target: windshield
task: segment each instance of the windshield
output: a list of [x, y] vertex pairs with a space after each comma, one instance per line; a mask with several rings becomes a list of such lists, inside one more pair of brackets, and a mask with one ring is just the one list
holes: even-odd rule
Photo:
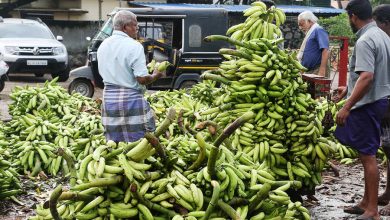
[[44, 26], [31, 23], [16, 24], [14, 23], [2, 23], [4, 24], [0, 24], [0, 38], [39, 38], [50, 39], [54, 39], [54, 37], [50, 31]]
[[162, 32], [161, 27], [157, 27], [155, 26], [154, 28], [150, 26], [147, 27], [147, 28], [144, 26], [139, 26], [139, 36], [145, 38], [151, 38], [157, 40], [164, 38]]
[[108, 17], [110, 18], [105, 22], [103, 26], [96, 35], [94, 40], [100, 40], [102, 41], [110, 36], [112, 36], [111, 35], [113, 31], [112, 17]]

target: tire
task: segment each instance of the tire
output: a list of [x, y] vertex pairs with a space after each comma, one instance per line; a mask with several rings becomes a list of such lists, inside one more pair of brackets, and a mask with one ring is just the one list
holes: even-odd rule
[[53, 79], [57, 77], [59, 77], [58, 82], [64, 82], [68, 80], [70, 71], [70, 67], [68, 67], [64, 70], [56, 73], [52, 73], [51, 75]]
[[35, 73], [34, 75], [37, 77], [43, 77], [44, 75], [44, 73]]
[[94, 93], [94, 87], [91, 81], [85, 78], [76, 78], [78, 79], [74, 79], [70, 84], [68, 88], [68, 93], [71, 94], [74, 92], [77, 92], [84, 96], [92, 98], [92, 97]]
[[3, 78], [1, 76], [0, 81], [0, 92], [4, 89], [5, 85], [5, 82]]
[[189, 89], [193, 87], [193, 86], [197, 84], [197, 82], [195, 81], [185, 81], [181, 83], [179, 87], [179, 89]]

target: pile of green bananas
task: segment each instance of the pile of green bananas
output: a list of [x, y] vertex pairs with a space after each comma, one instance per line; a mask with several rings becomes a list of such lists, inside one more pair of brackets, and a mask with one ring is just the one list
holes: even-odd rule
[[[31, 219], [126, 219], [310, 219], [309, 211], [300, 203], [291, 200], [290, 195], [303, 187], [312, 189], [322, 181], [321, 173], [332, 153], [338, 152], [338, 144], [323, 137], [324, 129], [321, 123], [323, 108], [306, 93], [307, 86], [299, 74], [304, 69], [293, 55], [277, 48], [282, 39], [275, 39], [274, 35], [280, 32], [278, 25], [284, 22], [286, 16], [277, 8], [266, 9], [263, 3], [256, 2], [245, 13], [248, 18], [244, 24], [229, 30], [235, 37], [209, 36], [206, 41], [224, 40], [234, 44], [237, 49], [221, 49], [220, 53], [228, 58], [218, 69], [205, 72], [201, 77], [206, 81], [194, 87], [188, 94], [184, 91], [158, 92], [151, 94], [148, 99], [158, 118], [158, 127], [154, 134], [147, 133], [143, 139], [132, 143], [116, 143], [104, 140], [98, 121], [90, 122], [92, 116], [82, 116], [76, 113], [77, 119], [60, 117], [67, 127], [73, 123], [75, 130], [68, 135], [67, 143], [78, 162], [75, 166], [76, 172], [70, 172], [70, 191], [65, 191], [60, 184], [52, 193], [49, 203], [37, 206], [36, 214]], [[61, 132], [63, 146], [65, 137]], [[216, 89], [216, 82], [222, 84]], [[213, 96], [206, 99], [203, 95]], [[275, 25], [270, 23], [275, 19]]]
[[[209, 159], [215, 146], [213, 142], [215, 135], [197, 126], [193, 128], [186, 126], [186, 130], [178, 129], [179, 124], [175, 122], [175, 134], [169, 137], [160, 137], [177, 119], [179, 113], [175, 113], [173, 119], [170, 115], [160, 123], [154, 136], [149, 134], [145, 138], [133, 143], [115, 143], [110, 141], [94, 150], [93, 154], [86, 156], [77, 166], [77, 182], [71, 186], [70, 191], [61, 192], [61, 185], [52, 192], [51, 198], [57, 198], [60, 202], [50, 200], [50, 204], [56, 204], [56, 211], [50, 210], [44, 205], [37, 205], [37, 215], [29, 219], [50, 219], [57, 215], [65, 219], [103, 219], [107, 218], [116, 219], [126, 218], [151, 219], [229, 219], [256, 219], [271, 218], [280, 219], [285, 218], [310, 219], [309, 212], [298, 202], [292, 202], [287, 192], [290, 188], [295, 189], [302, 187], [301, 181], [278, 180], [266, 162], [259, 164], [254, 162], [242, 152], [238, 152], [228, 148], [229, 144], [225, 143], [219, 146], [220, 152], [215, 165], [216, 177], [211, 174], [207, 168], [213, 164]], [[254, 118], [256, 114], [252, 113], [238, 120], [249, 120]], [[152, 139], [158, 137], [160, 141], [156, 142]]]
[[[212, 120], [224, 127], [237, 117], [248, 111], [256, 112], [256, 117], [246, 123], [235, 132], [232, 142], [233, 148], [244, 153], [256, 163], [267, 161], [268, 165], [274, 169], [276, 174], [283, 178], [302, 181], [306, 187], [313, 188], [321, 182], [321, 172], [325, 166], [327, 159], [335, 149], [326, 138], [321, 138], [323, 131], [321, 120], [316, 111], [317, 102], [306, 93], [307, 85], [303, 81], [299, 73], [304, 69], [297, 61], [294, 54], [288, 54], [277, 47], [278, 40], [256, 39], [245, 42], [236, 42], [223, 36], [208, 36], [207, 41], [224, 40], [240, 45], [240, 48], [234, 51], [230, 50], [231, 59], [222, 63], [219, 69], [206, 72], [202, 75], [203, 79], [215, 80], [222, 83], [223, 94], [216, 99], [212, 107], [198, 114], [203, 115], [210, 115]], [[244, 50], [254, 50], [256, 44], [264, 50], [256, 50], [251, 54]], [[227, 51], [223, 49], [223, 54]]]
[[12, 155], [10, 153], [7, 149], [8, 143], [6, 140], [6, 137], [3, 131], [4, 127], [4, 124], [0, 122], [0, 199], [4, 199], [5, 198], [14, 196], [20, 193], [21, 191], [21, 187], [19, 179], [19, 175], [12, 166], [12, 165], [9, 161]]
[[[70, 159], [76, 160], [82, 158], [84, 154], [90, 154], [89, 150], [93, 151], [97, 144], [92, 143], [92, 149], [87, 149], [85, 139], [103, 139], [105, 144], [104, 136], [102, 138], [103, 128], [100, 115], [94, 115], [100, 112], [98, 104], [90, 99], [84, 97], [77, 93], [70, 95], [60, 86], [56, 84], [56, 79], [50, 82], [46, 82], [43, 87], [15, 87], [10, 95], [13, 102], [9, 107], [12, 120], [4, 125], [4, 133], [6, 137], [7, 147], [9, 151], [12, 155], [11, 159], [13, 165], [31, 176], [35, 176], [41, 171], [47, 172], [48, 174], [57, 175], [61, 170], [64, 175], [69, 175], [69, 166], [63, 156], [65, 153]], [[58, 152], [61, 148], [62, 153]]]

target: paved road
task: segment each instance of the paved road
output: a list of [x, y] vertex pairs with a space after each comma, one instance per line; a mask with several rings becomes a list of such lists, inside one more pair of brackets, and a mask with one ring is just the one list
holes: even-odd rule
[[[12, 90], [15, 86], [27, 86], [25, 85], [34, 86], [43, 86], [43, 85], [46, 80], [51, 80], [51, 78], [50, 74], [43, 75], [45, 76], [43, 77], [35, 77], [34, 75], [28, 74], [13, 74], [9, 76], [9, 81], [6, 81], [4, 90], [0, 93], [0, 119], [2, 120], [6, 120], [10, 118], [10, 117], [8, 113], [8, 106], [12, 101], [9, 96]], [[101, 98], [102, 96], [102, 90], [97, 88], [95, 91], [94, 97], [92, 98]], [[64, 82], [59, 83], [63, 88], [68, 89], [68, 86], [72, 80], [71, 78]]]

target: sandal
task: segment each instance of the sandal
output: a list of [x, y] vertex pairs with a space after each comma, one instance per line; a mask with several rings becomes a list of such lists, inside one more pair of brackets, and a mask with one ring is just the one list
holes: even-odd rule
[[356, 206], [345, 207], [344, 210], [345, 213], [353, 214], [357, 214], [361, 215], [362, 214], [366, 211], [365, 210], [355, 205]]

